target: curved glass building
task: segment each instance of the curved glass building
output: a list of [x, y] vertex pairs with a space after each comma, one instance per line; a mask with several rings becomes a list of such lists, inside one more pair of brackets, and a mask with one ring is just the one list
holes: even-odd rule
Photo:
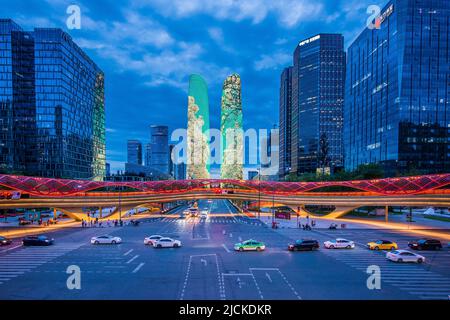
[[243, 179], [243, 141], [242, 118], [241, 87], [241, 80], [239, 74], [232, 74], [225, 79], [223, 86], [221, 102], [221, 123], [222, 145], [222, 153], [221, 176], [222, 179]]
[[205, 81], [201, 76], [192, 74], [189, 79], [188, 106], [187, 150], [187, 179], [208, 179], [210, 175], [209, 158], [210, 154], [209, 141], [209, 106], [207, 86]]

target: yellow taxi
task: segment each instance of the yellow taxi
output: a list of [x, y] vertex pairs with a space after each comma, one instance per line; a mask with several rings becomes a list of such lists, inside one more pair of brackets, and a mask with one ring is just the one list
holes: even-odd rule
[[396, 243], [391, 241], [385, 240], [375, 240], [377, 241], [369, 242], [367, 245], [367, 247], [371, 250], [396, 250], [398, 247]]

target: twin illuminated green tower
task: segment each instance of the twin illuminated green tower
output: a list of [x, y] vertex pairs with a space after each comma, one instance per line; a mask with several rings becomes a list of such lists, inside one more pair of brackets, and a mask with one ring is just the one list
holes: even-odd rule
[[[191, 75], [189, 81], [188, 104], [187, 152], [187, 179], [206, 179], [210, 178], [210, 149], [209, 145], [210, 141], [209, 132], [209, 107], [207, 87], [206, 83], [202, 77], [198, 75]], [[221, 174], [222, 179], [243, 179], [243, 141], [242, 118], [241, 87], [241, 80], [239, 74], [232, 74], [225, 79], [223, 86], [221, 102], [221, 133], [222, 137], [221, 150], [222, 155]]]

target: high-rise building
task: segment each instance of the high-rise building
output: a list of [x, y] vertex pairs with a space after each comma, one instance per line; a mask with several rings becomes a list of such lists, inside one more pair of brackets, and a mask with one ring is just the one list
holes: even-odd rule
[[449, 102], [450, 84], [449, 35], [450, 1], [414, 0], [392, 0], [387, 3], [381, 11], [378, 21], [379, 28], [365, 28], [348, 49], [344, 122], [345, 164], [346, 169], [351, 170], [361, 164], [378, 163], [382, 165], [389, 176], [411, 170], [423, 173], [435, 173], [448, 172], [450, 165], [450, 111]]
[[150, 162], [150, 167], [155, 170], [167, 175], [170, 173], [169, 166], [169, 160], [170, 152], [169, 154], [168, 131], [168, 127], [161, 125], [151, 125], [150, 128], [151, 151]]
[[0, 146], [2, 150], [0, 158], [0, 168], [3, 172], [51, 177], [101, 180], [105, 175], [105, 133], [104, 74], [90, 58], [76, 45], [68, 34], [59, 29], [36, 28], [31, 32], [25, 32], [10, 19], [0, 19], [0, 101]]
[[243, 139], [242, 116], [241, 87], [241, 80], [239, 74], [232, 74], [225, 79], [223, 86], [221, 102], [221, 116], [222, 152], [221, 175], [221, 179], [243, 179]]
[[0, 19], [0, 152], [0, 170], [4, 173], [12, 173], [38, 175], [37, 128], [36, 109], [34, 39], [31, 32], [25, 32], [16, 23], [8, 19]]
[[297, 174], [307, 172], [314, 172], [321, 167], [337, 168], [343, 166], [343, 146], [342, 137], [345, 71], [345, 57], [343, 36], [339, 34], [319, 34], [299, 42], [294, 52], [294, 62], [292, 73], [291, 156], [291, 172]]
[[147, 143], [145, 146], [145, 160], [144, 165], [147, 166], [151, 166], [151, 143]]
[[127, 163], [133, 164], [142, 165], [142, 143], [138, 140], [128, 140], [127, 143]]
[[205, 81], [201, 76], [193, 74], [189, 79], [188, 107], [187, 150], [187, 179], [208, 179], [210, 176], [210, 171], [209, 158], [210, 154], [209, 141], [209, 106], [207, 86]]
[[279, 110], [279, 174], [280, 178], [290, 173], [291, 166], [291, 139], [292, 95], [292, 71], [293, 67], [286, 67], [281, 74], [280, 85]]

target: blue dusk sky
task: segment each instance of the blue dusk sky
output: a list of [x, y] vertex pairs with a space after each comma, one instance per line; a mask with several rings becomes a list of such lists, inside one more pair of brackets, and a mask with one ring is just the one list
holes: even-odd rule
[[[299, 41], [319, 33], [343, 33], [347, 47], [363, 29], [369, 16], [366, 12], [368, 6], [374, 4], [381, 7], [388, 1], [382, 0], [167, 0], [88, 0], [78, 1], [56, 0], [0, 0], [2, 18], [11, 18], [27, 30], [37, 27], [58, 27], [69, 33], [77, 44], [90, 56], [105, 73], [106, 117], [106, 138], [107, 158], [112, 170], [122, 169], [126, 158], [126, 139], [138, 139], [145, 143], [149, 141], [149, 124], [168, 125], [170, 131], [179, 128], [186, 128], [188, 78], [191, 73], [198, 73], [206, 79], [209, 89], [211, 127], [219, 129], [221, 86], [226, 76], [234, 72], [240, 73], [242, 80], [242, 95], [244, 119], [244, 129], [270, 128], [278, 122], [279, 78], [284, 67], [292, 64], [292, 54]], [[66, 11], [69, 5], [78, 5], [81, 10], [81, 30], [69, 30], [65, 24], [69, 15]]]

